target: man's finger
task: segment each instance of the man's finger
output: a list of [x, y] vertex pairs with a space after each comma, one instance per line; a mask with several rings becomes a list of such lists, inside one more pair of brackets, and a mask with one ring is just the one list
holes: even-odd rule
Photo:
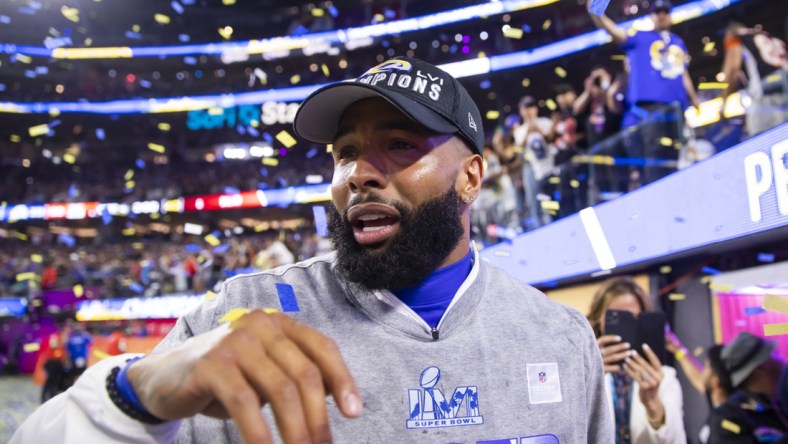
[[335, 342], [317, 331], [297, 322], [291, 318], [283, 315], [272, 315], [276, 316], [282, 316], [282, 328], [286, 335], [297, 344], [313, 362], [317, 365], [321, 372], [326, 385], [333, 396], [342, 413], [347, 417], [357, 417], [361, 415], [363, 408], [360, 394], [353, 378], [342, 357], [338, 347]]
[[266, 443], [272, 442], [271, 434], [261, 414], [261, 404], [258, 394], [248, 383], [239, 369], [234, 365], [229, 365], [226, 359], [207, 359], [200, 367], [203, 376], [214, 395], [233, 419], [242, 435], [245, 442]]
[[302, 407], [308, 429], [313, 442], [331, 442], [331, 434], [328, 415], [326, 405], [326, 396], [324, 378], [320, 368], [306, 356], [299, 346], [279, 330], [278, 334], [265, 336], [262, 341], [268, 355], [287, 376], [298, 385]]

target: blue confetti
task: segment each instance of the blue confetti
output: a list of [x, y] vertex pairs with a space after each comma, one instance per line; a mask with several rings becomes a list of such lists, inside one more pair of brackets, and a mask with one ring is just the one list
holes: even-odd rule
[[190, 36], [186, 34], [179, 34], [178, 38], [180, 42], [185, 43], [189, 42], [190, 40]]
[[6, 90], [6, 85], [1, 83], [0, 84], [0, 92], [2, 92]]
[[110, 213], [107, 207], [104, 207], [101, 215], [102, 221], [104, 225], [107, 225], [112, 222], [113, 218], [113, 217]]
[[150, 88], [152, 85], [150, 81], [144, 79], [140, 79], [139, 84], [144, 88]]
[[310, 159], [317, 155], [318, 153], [318, 152], [317, 148], [313, 147], [306, 153], [306, 157]]
[[143, 37], [142, 36], [140, 33], [131, 31], [127, 31], [125, 34], [126, 37], [130, 39], [135, 39], [139, 40]]
[[184, 5], [194, 5], [195, 1], [196, 0], [181, 0], [181, 3]]
[[100, 140], [105, 140], [106, 134], [105, 136], [105, 131], [101, 128], [97, 128], [95, 131], [96, 137]]
[[229, 250], [230, 246], [225, 244], [226, 245], [219, 245], [215, 247], [212, 249], [212, 253], [217, 254], [221, 254]]
[[37, 77], [37, 74], [32, 70], [26, 70], [24, 73], [25, 77], [33, 79]]
[[144, 169], [146, 165], [144, 161], [141, 159], [137, 159], [135, 162], [135, 164], [138, 168], [143, 169]]
[[201, 248], [196, 244], [193, 243], [188, 245], [184, 248], [186, 252], [192, 253], [199, 253], [201, 252]]
[[259, 131], [255, 128], [252, 126], [247, 126], [246, 129], [249, 135], [253, 136], [254, 137], [259, 137]]
[[58, 119], [53, 121], [48, 124], [49, 127], [52, 128], [59, 126], [61, 123], [62, 122]]
[[197, 59], [195, 57], [191, 56], [186, 56], [185, 58], [184, 56], [183, 62], [188, 65], [194, 65], [197, 63]]
[[606, 9], [609, 4], [610, 0], [591, 0], [591, 5], [590, 3], [589, 11], [593, 14], [597, 16], [602, 16]]
[[43, 75], [48, 74], [49, 71], [47, 66], [38, 66], [35, 68], [35, 72], [38, 74]]
[[69, 188], [68, 193], [70, 197], [74, 197], [78, 196], [79, 192], [77, 188], [74, 184], [71, 184]]
[[217, 238], [217, 239], [221, 237], [221, 232], [220, 230], [216, 230], [211, 233], [211, 235], [212, 235]]
[[706, 266], [704, 266], [701, 271], [703, 273], [712, 275], [716, 275], [721, 273], [722, 272], [714, 268]]
[[264, 140], [270, 143], [274, 142], [273, 141], [273, 138], [271, 134], [267, 132], [264, 132], [263, 135], [262, 134]]
[[0, 23], [6, 24], [10, 24], [11, 22], [11, 18], [8, 16], [4, 15], [0, 15]]
[[230, 186], [226, 186], [225, 188], [224, 186], [224, 194], [236, 194], [240, 193], [239, 189]]
[[757, 315], [766, 312], [765, 308], [755, 306], [757, 307], [747, 307], [744, 309], [745, 313], [745, 315], [750, 316]]
[[170, 5], [174, 11], [175, 10], [178, 14], [183, 14], [184, 10], [183, 6], [179, 3], [177, 1], [173, 0], [170, 4]]
[[480, 88], [483, 89], [489, 89], [491, 86], [491, 81], [489, 80], [483, 80], [480, 84]]
[[757, 260], [761, 262], [766, 262], [770, 263], [775, 261], [775, 255], [770, 253], [759, 253], [757, 256]]
[[144, 292], [144, 288], [138, 283], [137, 282], [133, 282], [128, 286], [129, 290], [130, 290], [136, 293], [142, 293]]
[[336, 7], [332, 5], [329, 5], [328, 7], [328, 11], [331, 16], [335, 18], [337, 17], [339, 13]]

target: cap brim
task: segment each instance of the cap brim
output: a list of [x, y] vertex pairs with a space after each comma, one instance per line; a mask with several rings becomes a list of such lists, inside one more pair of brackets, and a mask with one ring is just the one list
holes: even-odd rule
[[761, 349], [757, 354], [752, 357], [747, 364], [730, 375], [730, 381], [733, 387], [735, 388], [745, 381], [753, 371], [769, 359], [776, 346], [776, 344], [772, 341], [764, 341], [763, 347]]
[[294, 119], [294, 130], [298, 136], [310, 141], [318, 143], [332, 143], [337, 132], [340, 118], [348, 107], [354, 103], [365, 98], [380, 97], [385, 99], [416, 122], [435, 132], [446, 134], [453, 134], [459, 132], [458, 128], [435, 111], [413, 100], [406, 96], [392, 91], [382, 90], [363, 83], [347, 82], [342, 82], [323, 87], [310, 95], [299, 108]]

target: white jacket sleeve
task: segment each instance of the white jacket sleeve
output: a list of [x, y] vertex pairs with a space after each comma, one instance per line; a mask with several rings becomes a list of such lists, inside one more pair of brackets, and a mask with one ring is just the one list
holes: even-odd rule
[[109, 397], [106, 388], [106, 378], [114, 367], [124, 365], [127, 359], [137, 356], [136, 354], [126, 354], [105, 359], [88, 368], [70, 389], [48, 401], [33, 412], [13, 435], [10, 444], [41, 442], [58, 442], [66, 444], [81, 444], [94, 442], [111, 443], [169, 443], [175, 440], [181, 421], [171, 421], [155, 425], [139, 422], [129, 417], [117, 408]]
[[630, 421], [632, 440], [632, 444], [669, 444], [686, 442], [686, 434], [684, 426], [683, 409], [683, 397], [681, 387], [676, 375], [675, 368], [663, 366], [663, 380], [659, 388], [658, 395], [663, 404], [665, 411], [665, 422], [659, 429], [654, 429], [648, 422], [645, 406], [641, 403], [637, 391], [637, 383], [632, 384], [633, 397]]

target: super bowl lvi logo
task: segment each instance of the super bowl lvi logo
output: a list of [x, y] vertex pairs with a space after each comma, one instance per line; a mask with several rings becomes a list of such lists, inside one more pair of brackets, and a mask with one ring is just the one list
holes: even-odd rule
[[437, 428], [470, 425], [483, 425], [483, 418], [480, 413], [478, 388], [474, 385], [462, 385], [455, 388], [451, 397], [447, 399], [438, 384], [441, 378], [441, 373], [439, 368], [435, 366], [429, 366], [422, 372], [419, 381], [420, 389], [409, 389], [409, 406], [410, 414], [406, 424], [408, 429], [423, 428]]

